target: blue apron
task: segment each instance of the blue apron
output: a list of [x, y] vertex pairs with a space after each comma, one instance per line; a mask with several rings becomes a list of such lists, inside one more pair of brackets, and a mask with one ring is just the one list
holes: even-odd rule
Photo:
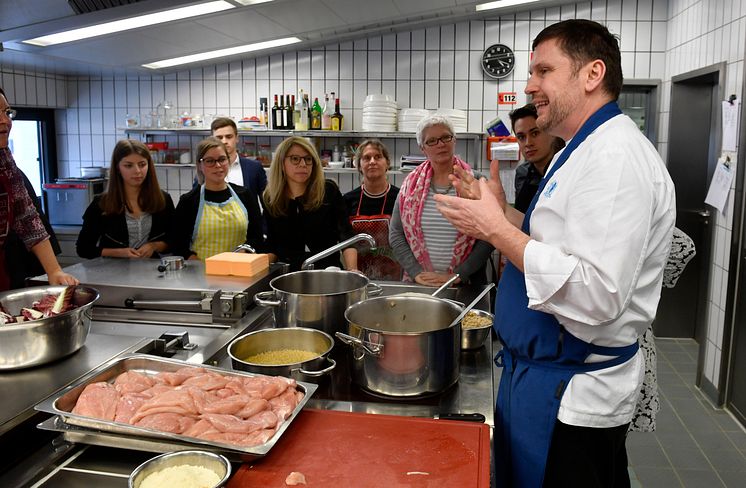
[[[607, 368], [624, 363], [637, 354], [638, 342], [622, 347], [603, 347], [590, 344], [577, 338], [563, 328], [553, 315], [529, 309], [524, 274], [508, 262], [501, 277], [497, 295], [494, 327], [503, 345], [494, 362], [503, 369], [499, 387], [495, 415], [495, 459], [497, 486], [542, 487], [547, 457], [562, 396], [573, 375]], [[598, 127], [621, 112], [615, 102], [610, 102], [593, 114], [584, 124], [543, 179], [525, 215], [522, 226], [524, 232], [530, 235], [530, 217], [547, 183], [575, 149]], [[610, 360], [593, 363], [584, 363], [589, 354], [616, 356]]]

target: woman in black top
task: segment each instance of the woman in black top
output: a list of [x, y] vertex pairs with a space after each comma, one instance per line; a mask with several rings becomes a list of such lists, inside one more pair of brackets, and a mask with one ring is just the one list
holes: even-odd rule
[[[288, 263], [293, 271], [298, 270], [305, 259], [346, 239], [353, 235], [340, 191], [335, 183], [324, 179], [320, 160], [315, 147], [302, 137], [293, 136], [286, 139], [277, 147], [270, 169], [269, 182], [263, 194], [263, 200], [267, 225], [267, 245], [273, 259]], [[352, 247], [341, 251], [345, 269], [357, 270], [357, 251]], [[315, 263], [315, 269], [321, 269], [331, 266], [341, 266], [339, 255], [333, 255]]]
[[167, 251], [166, 233], [174, 212], [174, 206], [170, 195], [160, 189], [150, 151], [142, 142], [135, 140], [120, 140], [113, 150], [110, 169], [110, 178], [107, 191], [94, 199], [87, 209], [83, 217], [83, 226], [77, 240], [76, 247], [78, 255], [84, 258], [92, 258], [103, 256], [127, 258], [149, 258]]
[[225, 179], [229, 168], [229, 162], [226, 148], [220, 140], [214, 137], [208, 137], [199, 143], [197, 149], [197, 177], [200, 185], [180, 197], [171, 234], [172, 252], [187, 259], [205, 259], [219, 253], [232, 251], [240, 244], [248, 244], [258, 251], [263, 250], [262, 223], [257, 197], [250, 188], [227, 183]]
[[349, 218], [354, 232], [368, 233], [373, 236], [378, 246], [372, 251], [367, 244], [359, 245], [358, 268], [372, 280], [401, 280], [402, 271], [394, 256], [388, 240], [389, 224], [398, 193], [399, 188], [389, 183], [386, 173], [390, 167], [390, 156], [386, 147], [379, 139], [367, 139], [358, 146], [355, 157], [356, 166], [363, 180], [361, 185], [344, 195]]

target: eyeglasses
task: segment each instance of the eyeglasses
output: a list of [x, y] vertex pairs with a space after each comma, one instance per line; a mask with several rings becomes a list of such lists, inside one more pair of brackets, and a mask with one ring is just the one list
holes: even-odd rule
[[17, 116], [17, 112], [15, 109], [9, 108], [7, 108], [1, 111], [10, 119], [13, 120]]
[[432, 138], [425, 141], [424, 144], [427, 146], [434, 146], [438, 144], [439, 142], [443, 142], [444, 144], [448, 144], [454, 140], [454, 136], [452, 135], [445, 135], [439, 138]]
[[313, 165], [314, 159], [311, 155], [307, 156], [289, 155], [285, 158], [294, 166], [299, 166], [303, 162], [308, 166]]
[[385, 157], [381, 154], [376, 154], [372, 155], [365, 155], [360, 158], [361, 162], [366, 163], [373, 161], [378, 161], [385, 160]]
[[223, 165], [227, 163], [228, 163], [228, 158], [226, 156], [222, 156], [217, 159], [208, 158], [204, 158], [200, 159], [200, 162], [204, 164], [205, 166], [209, 167], [213, 167], [218, 164]]

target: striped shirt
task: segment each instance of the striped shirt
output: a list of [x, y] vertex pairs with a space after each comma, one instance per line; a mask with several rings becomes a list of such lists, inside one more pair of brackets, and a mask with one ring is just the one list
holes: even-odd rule
[[125, 213], [128, 235], [128, 246], [132, 247], [139, 242], [146, 242], [148, 237], [149, 237], [152, 226], [152, 215], [148, 213], [143, 213], [138, 219], [128, 212]]
[[[458, 232], [443, 216], [437, 209], [435, 205], [434, 193], [432, 186], [428, 192], [423, 208], [421, 218], [421, 225], [426, 245], [434, 271], [439, 272], [447, 272], [453, 258], [453, 248]], [[455, 188], [449, 187], [447, 194], [452, 196], [456, 196]]]

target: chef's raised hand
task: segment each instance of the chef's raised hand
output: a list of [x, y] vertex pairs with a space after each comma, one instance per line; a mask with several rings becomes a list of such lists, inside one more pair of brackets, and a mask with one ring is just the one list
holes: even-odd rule
[[450, 223], [462, 233], [481, 240], [489, 241], [500, 228], [507, 221], [502, 208], [497, 198], [492, 192], [486, 179], [482, 178], [475, 182], [472, 186], [479, 187], [480, 199], [469, 199], [443, 195], [435, 195], [436, 207]]
[[451, 183], [460, 197], [470, 199], [480, 199], [480, 189], [477, 180], [474, 176], [458, 165], [453, 165], [453, 173], [448, 176]]

